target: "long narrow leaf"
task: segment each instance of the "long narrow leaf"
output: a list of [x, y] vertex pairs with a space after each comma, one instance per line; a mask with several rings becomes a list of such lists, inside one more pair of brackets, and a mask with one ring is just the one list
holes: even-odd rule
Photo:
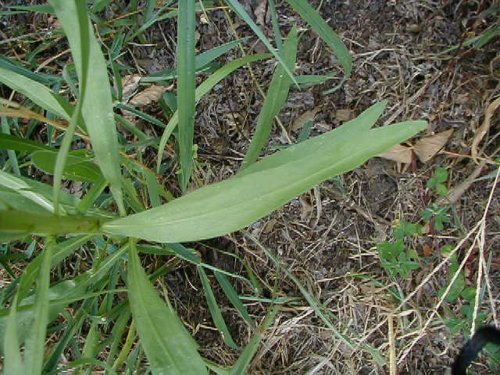
[[141, 265], [134, 242], [130, 240], [128, 286], [131, 311], [141, 340], [141, 345], [147, 355], [153, 374], [192, 375], [208, 374], [201, 356], [197, 353], [196, 344], [187, 331], [171, 306], [163, 301], [159, 296], [149, 280]]
[[13, 375], [24, 374], [24, 365], [21, 356], [17, 331], [17, 316], [16, 312], [17, 308], [17, 294], [11, 306], [4, 338], [3, 341], [3, 346], [5, 355], [4, 358], [4, 369], [5, 375]]
[[[261, 151], [264, 147], [271, 133], [273, 119], [279, 113], [286, 101], [288, 96], [290, 86], [292, 82], [291, 78], [285, 74], [284, 68], [280, 65], [278, 65], [273, 75], [263, 106], [257, 120], [256, 130], [244, 160], [244, 166], [249, 165], [256, 161]], [[287, 40], [283, 49], [283, 59], [286, 66], [292, 73], [294, 70], [297, 51], [298, 32], [296, 27], [292, 27]]]
[[[286, 0], [300, 15], [311, 27], [327, 44], [333, 51], [342, 66], [345, 73], [342, 83], [346, 81], [350, 77], [352, 70], [352, 58], [346, 46], [316, 10], [305, 0]], [[335, 91], [340, 85], [326, 92], [325, 94]]]
[[270, 213], [291, 199], [327, 179], [356, 168], [370, 158], [409, 138], [426, 127], [426, 122], [417, 121], [398, 124], [381, 128], [360, 131], [354, 128], [320, 146], [310, 140], [301, 143], [295, 147], [306, 148], [311, 156], [296, 158], [292, 155], [289, 160], [282, 160], [276, 167], [259, 170], [259, 162], [254, 164], [256, 171], [211, 185], [202, 188], [160, 207], [121, 219], [111, 221], [104, 224], [102, 229], [110, 234], [127, 235], [159, 242], [177, 242], [194, 241], [223, 235], [242, 228]]
[[[218, 83], [223, 79], [236, 70], [249, 63], [265, 59], [271, 56], [268, 54], [256, 54], [254, 55], [248, 55], [242, 58], [234, 60], [219, 69], [215, 72], [198, 87], [195, 92], [195, 101], [197, 102]], [[178, 110], [172, 116], [167, 126], [162, 135], [158, 149], [157, 172], [160, 170], [162, 154], [172, 133], [178, 124], [179, 116]]]
[[291, 78], [293, 83], [297, 84], [290, 69], [287, 66], [287, 65], [280, 54], [271, 44], [265, 35], [253, 20], [248, 14], [244, 8], [239, 2], [238, 0], [224, 0], [238, 16], [244, 21], [245, 21], [255, 34], [261, 41], [265, 45], [269, 52], [273, 54], [283, 68], [287, 75]]
[[212, 319], [218, 330], [222, 333], [223, 339], [227, 346], [233, 349], [238, 349], [238, 345], [234, 341], [225, 322], [217, 302], [208, 278], [204, 269], [200, 266], [198, 266], [198, 271], [208, 305], [209, 309]]
[[42, 369], [44, 356], [45, 340], [47, 325], [49, 321], [49, 296], [50, 276], [51, 260], [55, 239], [48, 237], [45, 246], [43, 259], [41, 265], [35, 299], [34, 318], [33, 330], [26, 342], [25, 359], [26, 373], [33, 374], [40, 374]]
[[0, 67], [0, 82], [21, 93], [41, 107], [66, 120], [70, 120], [73, 109], [71, 105], [61, 96], [55, 93], [45, 86], [44, 85], [25, 76]]
[[179, 1], [177, 53], [177, 64], [178, 78], [177, 105], [179, 116], [179, 126], [178, 130], [181, 172], [180, 177], [181, 187], [184, 192], [189, 182], [192, 170], [193, 162], [192, 150], [193, 146], [195, 106], [195, 27], [196, 23], [195, 16], [195, 0]]
[[[112, 192], [121, 214], [125, 214], [121, 188], [121, 170], [116, 128], [114, 119], [110, 85], [105, 60], [99, 45], [94, 35], [92, 27], [85, 12], [85, 4], [76, 0], [49, 0], [55, 11], [57, 16], [63, 27], [69, 42], [80, 82], [80, 86], [85, 86], [84, 96], [79, 98], [82, 102], [82, 112], [92, 143], [96, 158], [105, 178], [109, 181]], [[87, 74], [90, 68], [92, 63], [92, 74]]]

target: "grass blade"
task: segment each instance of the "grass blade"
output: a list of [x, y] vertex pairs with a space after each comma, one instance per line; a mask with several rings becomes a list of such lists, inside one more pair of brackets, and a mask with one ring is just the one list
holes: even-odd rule
[[[271, 56], [268, 54], [257, 54], [253, 55], [249, 55], [232, 61], [215, 72], [198, 87], [195, 92], [195, 101], [198, 101], [217, 84], [231, 73], [249, 63], [265, 59]], [[157, 172], [159, 172], [161, 165], [161, 159], [167, 143], [172, 133], [178, 124], [179, 116], [178, 110], [172, 116], [168, 124], [162, 135], [158, 149]]]
[[214, 271], [214, 274], [219, 284], [222, 288], [225, 294], [233, 305], [237, 310], [242, 317], [249, 325], [252, 329], [255, 325], [246, 308], [241, 301], [238, 294], [231, 284], [227, 279], [225, 275], [218, 271]]
[[193, 147], [195, 104], [195, 27], [196, 23], [195, 14], [195, 0], [186, 0], [178, 2], [178, 29], [177, 52], [177, 65], [178, 77], [177, 84], [178, 88], [177, 95], [177, 104], [179, 116], [178, 141], [179, 145], [181, 173], [180, 178], [181, 188], [184, 192], [187, 188], [192, 171], [193, 163]]
[[261, 342], [262, 334], [273, 322], [276, 315], [279, 311], [279, 306], [275, 305], [267, 315], [258, 331], [254, 334], [246, 346], [235, 364], [231, 369], [228, 375], [238, 375], [245, 374], [247, 369], [256, 353], [258, 349]]
[[49, 322], [49, 297], [50, 275], [51, 261], [53, 248], [55, 244], [55, 239], [51, 237], [47, 237], [46, 243], [39, 273], [39, 279], [35, 297], [34, 316], [34, 322], [31, 333], [26, 342], [25, 356], [26, 360], [26, 373], [31, 374], [37, 374], [41, 373], [43, 364], [46, 332], [47, 325]]
[[[79, 98], [82, 102], [82, 114], [91, 139], [96, 158], [104, 176], [110, 182], [110, 187], [121, 214], [125, 215], [121, 186], [121, 172], [116, 127], [114, 119], [110, 85], [105, 60], [99, 45], [95, 37], [85, 9], [85, 2], [74, 0], [48, 0], [54, 9], [57, 16], [63, 27], [69, 42], [78, 75], [83, 96]], [[88, 74], [90, 63], [92, 63], [92, 75]]]
[[128, 286], [131, 311], [141, 340], [141, 344], [147, 356], [154, 374], [199, 375], [208, 373], [201, 357], [197, 351], [196, 344], [187, 331], [171, 306], [162, 300], [150, 282], [140, 263], [135, 244], [131, 239], [129, 254]]
[[[195, 56], [195, 67], [196, 73], [211, 63], [216, 59], [234, 48], [238, 45], [247, 39], [242, 38], [218, 46], [211, 49], [200, 54]], [[158, 72], [146, 77], [141, 78], [141, 83], [161, 82], [171, 80], [177, 77], [177, 69], [169, 69], [164, 71]]]
[[71, 105], [64, 98], [53, 92], [42, 84], [22, 75], [0, 67], [0, 81], [12, 89], [21, 93], [41, 107], [66, 120], [70, 120], [73, 109]]
[[[245, 157], [243, 166], [248, 166], [256, 161], [261, 151], [267, 142], [271, 132], [273, 120], [278, 114], [287, 100], [290, 86], [292, 82], [291, 78], [285, 74], [284, 68], [279, 64], [274, 73], [262, 108], [257, 120], [255, 132], [248, 150]], [[283, 49], [283, 59], [288, 69], [293, 72], [295, 65], [297, 50], [298, 35], [297, 28], [293, 27], [290, 32]]]
[[238, 349], [238, 345], [234, 341], [225, 322], [219, 307], [212, 289], [208, 278], [204, 269], [200, 266], [198, 266], [198, 271], [208, 305], [211, 316], [214, 323], [217, 328], [221, 333], [224, 341], [226, 345], [233, 349]]
[[350, 77], [352, 70], [352, 57], [349, 52], [349, 51], [343, 42], [316, 10], [305, 0], [286, 0], [292, 7], [311, 27], [318, 35], [322, 39], [323, 39], [332, 50], [337, 57], [345, 73], [345, 75], [341, 83], [337, 86], [325, 92], [324, 94], [330, 93], [336, 90]]
[[247, 23], [247, 24], [266, 47], [268, 51], [272, 53], [294, 84], [297, 84], [294, 77], [292, 72], [287, 65], [279, 53], [271, 44], [267, 38], [243, 7], [237, 0], [224, 0], [231, 8], [241, 19]]

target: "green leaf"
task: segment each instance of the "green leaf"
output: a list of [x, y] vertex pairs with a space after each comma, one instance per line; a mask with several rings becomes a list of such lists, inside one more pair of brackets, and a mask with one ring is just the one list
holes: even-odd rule
[[211, 316], [214, 323], [217, 328], [221, 333], [224, 341], [226, 345], [233, 349], [238, 349], [238, 345], [234, 341], [225, 322], [219, 307], [212, 289], [208, 278], [204, 269], [201, 266], [197, 266], [198, 271], [208, 305]]
[[266, 47], [268, 51], [272, 53], [282, 67], [286, 73], [292, 80], [293, 84], [297, 84], [293, 75], [293, 74], [281, 56], [275, 48], [271, 44], [265, 35], [253, 20], [248, 14], [241, 4], [236, 0], [224, 0], [238, 16], [247, 24]]
[[46, 210], [50, 212], [54, 212], [54, 208], [52, 203], [46, 197], [39, 193], [33, 190], [26, 182], [19, 178], [13, 176], [0, 170], [0, 186], [3, 186], [16, 192], [22, 196], [28, 199]]
[[238, 375], [245, 374], [247, 369], [256, 353], [260, 345], [262, 337], [262, 333], [272, 324], [276, 315], [279, 311], [279, 307], [275, 305], [267, 314], [265, 320], [252, 337], [244, 349], [237, 361], [232, 368], [229, 375]]
[[121, 213], [125, 214], [121, 188], [121, 172], [116, 127], [114, 120], [111, 90], [106, 63], [99, 45], [94, 35], [92, 26], [85, 11], [85, 2], [80, 2], [76, 0], [48, 0], [54, 9], [57, 16], [63, 27], [69, 42], [81, 87], [81, 92], [84, 96], [79, 98], [82, 102], [82, 115], [88, 130], [97, 162], [105, 178], [109, 181], [112, 192]]
[[214, 274], [219, 284], [222, 288], [225, 294], [236, 309], [249, 326], [253, 328], [255, 324], [249, 314], [245, 306], [241, 301], [238, 294], [234, 288], [228, 280], [225, 275], [218, 271], [214, 271]]
[[[103, 177], [98, 166], [91, 161], [84, 157], [78, 156], [77, 152], [72, 154], [68, 155], [64, 168], [63, 175], [66, 179], [78, 181], [91, 182], [99, 182]], [[51, 151], [37, 151], [32, 153], [32, 161], [37, 168], [49, 174], [54, 174], [55, 165], [58, 153]]]
[[39, 274], [39, 279], [35, 295], [34, 318], [34, 322], [31, 334], [27, 339], [25, 344], [26, 372], [30, 374], [40, 374], [42, 370], [44, 356], [45, 340], [47, 325], [49, 322], [49, 297], [50, 273], [52, 253], [55, 240], [51, 237], [47, 238]]
[[38, 142], [21, 138], [8, 134], [0, 133], [0, 148], [2, 149], [15, 150], [21, 152], [29, 152], [42, 150], [51, 151], [57, 151], [50, 147]]
[[338, 59], [343, 68], [345, 75], [341, 84], [325, 92], [325, 94], [332, 92], [338, 89], [342, 83], [346, 81], [350, 77], [352, 70], [352, 58], [347, 48], [341, 40], [328, 24], [314, 8], [305, 0], [286, 0], [292, 7], [311, 27], [319, 36], [323, 40], [326, 42]]
[[130, 241], [128, 283], [130, 305], [133, 317], [141, 340], [141, 344], [147, 356], [154, 374], [197, 375], [208, 374], [202, 359], [197, 350], [197, 346], [169, 303], [165, 304], [159, 296], [149, 280], [141, 265], [134, 242]]
[[193, 167], [193, 157], [192, 153], [193, 147], [194, 123], [195, 109], [195, 89], [196, 85], [195, 64], [195, 27], [196, 23], [195, 14], [195, 0], [186, 0], [178, 3], [178, 17], [177, 64], [178, 77], [177, 84], [178, 88], [177, 93], [177, 104], [179, 120], [178, 132], [181, 173], [180, 177], [181, 187], [184, 192], [187, 188]]
[[[286, 75], [283, 67], [279, 64], [274, 73], [262, 108], [257, 120], [256, 130], [244, 160], [244, 166], [252, 164], [256, 161], [261, 151], [267, 142], [271, 132], [273, 120], [278, 114], [286, 102], [292, 81], [290, 77]], [[289, 69], [293, 72], [295, 65], [297, 50], [297, 43], [298, 39], [297, 32], [297, 28], [293, 27], [283, 48], [284, 62]]]
[[24, 374], [24, 365], [21, 356], [18, 337], [16, 320], [17, 321], [16, 315], [17, 311], [17, 295], [16, 295], [11, 306], [3, 342], [3, 346], [5, 355], [4, 362], [4, 367], [5, 375], [13, 375]]
[[15, 72], [0, 67], [0, 82], [21, 93], [34, 102], [34, 103], [60, 117], [69, 121], [73, 110], [72, 106], [61, 96], [51, 91], [51, 90], [40, 83]]
[[[195, 67], [196, 73], [211, 63], [216, 59], [224, 54], [234, 48], [246, 39], [238, 39], [213, 48], [200, 54], [195, 56]], [[177, 75], [177, 69], [171, 69], [155, 73], [150, 76], [142, 77], [140, 83], [161, 82], [166, 81], [174, 79]]]
[[108, 222], [103, 225], [103, 229], [106, 233], [114, 235], [126, 235], [159, 242], [178, 242], [195, 241], [223, 235], [247, 226], [278, 208], [290, 200], [323, 181], [356, 168], [370, 158], [409, 138], [426, 127], [426, 122], [416, 121], [373, 129], [363, 122], [357, 128], [354, 123], [346, 124], [347, 128], [305, 141], [256, 163], [230, 179], [204, 187], [166, 204], [128, 217]]
[[[220, 68], [215, 72], [198, 87], [195, 92], [195, 101], [197, 102], [218, 83], [236, 70], [247, 64], [268, 58], [271, 55], [265, 54], [257, 54], [255, 55], [250, 55], [234, 60]], [[178, 124], [179, 117], [179, 113], [177, 110], [172, 116], [167, 126], [162, 135], [158, 149], [157, 172], [159, 173], [164, 150], [169, 139], [172, 133]]]

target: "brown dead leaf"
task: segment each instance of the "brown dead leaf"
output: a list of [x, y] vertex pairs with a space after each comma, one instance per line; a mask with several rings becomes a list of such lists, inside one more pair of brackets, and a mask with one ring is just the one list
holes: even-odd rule
[[301, 206], [301, 219], [302, 221], [309, 220], [309, 217], [310, 218], [314, 208], [312, 204], [308, 195], [303, 195], [299, 197], [299, 201]]
[[478, 162], [477, 158], [479, 153], [478, 146], [481, 141], [489, 130], [491, 123], [491, 119], [494, 115], [495, 111], [500, 105], [500, 97], [499, 97], [487, 106], [487, 110], [486, 108], [484, 120], [482, 124], [476, 131], [472, 144], [471, 149], [471, 153], [472, 157], [477, 164]]
[[426, 244], [423, 247], [423, 254], [425, 257], [429, 257], [433, 255], [434, 252], [432, 247], [430, 245]]
[[137, 89], [138, 89], [141, 76], [138, 74], [131, 74], [133, 75], [128, 75], [123, 77], [122, 80], [122, 96], [127, 100], [132, 96], [133, 96]]
[[449, 129], [449, 130], [419, 139], [415, 144], [413, 148], [414, 152], [423, 163], [425, 163], [434, 157], [445, 145], [452, 134], [454, 129]]
[[256, 22], [257, 24], [261, 26], [265, 26], [266, 25], [267, 7], [267, 0], [259, 0], [257, 5], [255, 7], [253, 12], [255, 16]]
[[295, 131], [302, 129], [307, 122], [312, 121], [313, 121], [316, 115], [320, 110], [320, 107], [316, 107], [313, 109], [305, 112], [295, 119], [290, 130]]
[[340, 109], [336, 111], [335, 115], [335, 119], [341, 122], [345, 122], [350, 120], [354, 117], [353, 115], [353, 111], [349, 109]]
[[129, 104], [138, 107], [144, 107], [150, 104], [158, 101], [162, 96], [169, 88], [169, 87], [158, 85], [153, 84], [142, 91], [129, 100]]
[[396, 145], [388, 151], [382, 154], [376, 155], [379, 157], [397, 162], [398, 163], [406, 164], [410, 164], [412, 160], [412, 149], [413, 148], [401, 145]]

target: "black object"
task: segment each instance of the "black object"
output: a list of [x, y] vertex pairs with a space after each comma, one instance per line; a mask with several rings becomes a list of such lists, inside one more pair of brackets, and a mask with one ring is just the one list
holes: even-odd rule
[[500, 346], [500, 330], [492, 326], [484, 326], [477, 330], [470, 340], [462, 348], [452, 367], [452, 375], [466, 375], [466, 369], [477, 356], [484, 346], [489, 343], [493, 343]]

